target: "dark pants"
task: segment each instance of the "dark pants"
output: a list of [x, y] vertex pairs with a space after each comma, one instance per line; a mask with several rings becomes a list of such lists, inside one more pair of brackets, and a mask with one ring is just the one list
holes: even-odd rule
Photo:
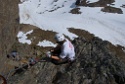
[[[53, 59], [51, 59], [51, 62], [55, 64], [56, 65], [64, 64], [67, 63], [71, 64], [75, 61], [71, 61], [67, 58], [63, 59], [62, 59], [58, 61]], [[53, 51], [51, 54], [54, 56], [58, 56], [58, 58], [61, 52], [61, 48], [57, 48], [59, 49]]]
[[[58, 65], [68, 63], [68, 59], [63, 59], [59, 61], [52, 59], [51, 58], [51, 62], [55, 64], [56, 65]], [[52, 56], [58, 56], [58, 58], [61, 52], [61, 49], [57, 49], [59, 50], [56, 50], [50, 54], [54, 55]]]
[[64, 64], [70, 62], [66, 59], [63, 59], [59, 61], [52, 59], [51, 58], [51, 62], [55, 64], [56, 65]]

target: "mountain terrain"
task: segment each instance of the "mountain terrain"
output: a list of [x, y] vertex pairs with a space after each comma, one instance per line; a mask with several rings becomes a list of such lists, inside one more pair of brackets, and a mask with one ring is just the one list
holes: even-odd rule
[[[14, 75], [10, 75], [7, 80], [8, 84], [124, 84], [125, 82], [125, 47], [120, 45], [113, 45], [113, 44], [98, 37], [84, 30], [72, 28], [70, 28], [67, 30], [77, 35], [79, 36], [73, 40], [72, 41], [75, 47], [76, 55], [76, 61], [71, 65], [66, 64], [56, 65], [49, 61], [47, 62], [40, 62], [36, 64], [29, 69], [19, 71], [19, 73], [15, 73]], [[12, 70], [13, 70], [17, 63], [18, 62], [13, 62], [6, 58], [7, 54], [14, 50], [18, 51], [21, 56], [26, 58], [33, 57], [37, 57], [44, 58], [45, 54], [44, 53], [48, 50], [52, 48], [53, 47], [42, 47], [35, 45], [40, 41], [46, 39], [55, 43], [54, 39], [53, 38], [56, 32], [48, 30], [47, 31], [39, 29], [38, 27], [27, 24], [20, 24], [19, 21], [20, 21], [19, 14], [18, 4], [21, 3], [19, 0], [13, 0], [13, 2], [10, 0], [5, 0], [0, 2], [0, 18], [1, 16], [0, 23], [0, 54], [1, 52], [0, 59], [0, 72], [3, 76], [7, 77], [7, 73]], [[113, 5], [111, 4], [116, 1], [114, 0], [99, 0], [98, 2], [92, 3], [87, 2], [87, 0], [81, 0], [81, 3], [77, 5], [79, 6], [94, 7], [105, 7], [101, 10], [104, 11], [102, 12], [123, 14], [122, 10], [119, 8], [111, 7], [107, 4]], [[26, 32], [31, 30], [34, 30], [33, 33], [27, 35], [28, 39], [33, 38], [35, 35], [36, 39], [32, 39], [32, 44], [24, 44], [20, 43], [17, 37], [18, 32], [21, 31]], [[73, 14], [80, 14], [79, 8], [73, 8], [70, 12]]]

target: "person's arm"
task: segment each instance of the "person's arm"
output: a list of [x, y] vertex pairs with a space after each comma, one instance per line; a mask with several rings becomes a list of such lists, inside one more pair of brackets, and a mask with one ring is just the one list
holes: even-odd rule
[[51, 58], [57, 60], [57, 61], [62, 60], [57, 56], [51, 56]]
[[51, 52], [49, 50], [47, 53], [46, 51], [46, 56], [52, 59], [59, 60], [61, 59], [57, 56], [55, 56], [51, 55]]

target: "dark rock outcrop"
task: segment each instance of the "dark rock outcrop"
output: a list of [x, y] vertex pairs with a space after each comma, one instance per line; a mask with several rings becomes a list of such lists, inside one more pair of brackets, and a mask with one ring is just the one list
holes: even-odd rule
[[75, 8], [71, 10], [70, 13], [75, 14], [81, 14], [80, 10], [79, 12], [80, 8]]
[[[118, 14], [123, 14], [123, 12], [122, 9], [119, 8], [116, 8], [116, 7], [112, 7], [114, 4], [113, 3], [115, 2], [115, 0], [100, 0], [96, 2], [91, 3], [91, 2], [88, 1], [87, 3], [87, 0], [76, 0], [76, 3], [75, 3], [77, 6], [85, 6], [85, 7], [104, 7], [100, 10], [104, 12], [107, 12], [107, 13], [118, 13]], [[71, 11], [72, 14], [78, 14], [77, 11]], [[122, 5], [121, 7], [124, 7], [124, 5]], [[71, 10], [75, 10], [76, 8]], [[109, 7], [108, 5], [110, 5]], [[77, 9], [79, 9], [77, 8]]]
[[[118, 58], [120, 57], [116, 57], [114, 53], [110, 52], [109, 45], [112, 45], [106, 41], [102, 41], [102, 40], [98, 38], [94, 38], [90, 41], [87, 41], [83, 38], [79, 38], [74, 42], [76, 49], [76, 57], [77, 57], [76, 61], [72, 66], [68, 67], [68, 71], [67, 69], [64, 73], [60, 71], [56, 73], [55, 77], [58, 79], [54, 80], [54, 84], [124, 84], [125, 82], [125, 65], [123, 61]], [[59, 67], [63, 67], [63, 68], [65, 67], [61, 66]]]
[[[39, 63], [32, 67], [31, 71], [22, 73], [25, 75], [19, 75], [14, 77], [19, 77], [18, 80], [25, 79], [25, 80], [24, 84], [26, 84], [26, 82], [29, 82], [31, 84], [124, 84], [125, 82], [125, 60], [120, 58], [120, 56], [116, 53], [112, 52], [111, 47], [113, 45], [106, 41], [102, 41], [102, 40], [96, 37], [94, 37], [90, 40], [86, 40], [84, 37], [80, 37], [76, 39], [73, 42], [75, 46], [76, 52], [76, 60], [73, 64], [69, 66], [68, 64], [56, 65], [50, 62], [43, 62]], [[30, 82], [27, 78], [29, 73], [30, 74], [32, 73], [33, 78], [37, 81], [35, 82]], [[15, 83], [11, 83], [14, 84], [18, 84], [19, 82], [19, 81]], [[122, 49], [119, 48], [119, 49], [122, 53]], [[10, 80], [13, 81], [18, 81], [16, 80]], [[125, 55], [124, 51], [123, 53], [123, 54]], [[116, 50], [115, 52], [117, 52]], [[27, 73], [27, 77], [26, 75]]]
[[123, 12], [120, 8], [110, 7], [112, 6], [107, 6], [102, 9], [101, 10], [101, 11], [110, 13], [114, 13], [123, 14]]
[[[79, 67], [79, 69], [81, 77], [83, 82], [86, 80], [89, 80], [90, 84], [124, 84], [125, 82], [125, 73], [124, 68], [125, 70], [125, 65], [123, 61], [121, 60], [120, 59], [118, 56], [110, 51], [110, 45], [111, 45], [110, 43], [106, 41], [102, 41], [101, 39], [97, 38], [93, 38], [91, 41], [87, 42], [82, 38], [77, 40], [76, 39], [77, 48], [75, 49], [79, 50], [75, 52], [78, 52], [77, 57], [77, 62], [80, 62]], [[82, 76], [84, 76], [85, 74], [85, 78], [82, 78]], [[80, 71], [80, 69], [81, 69], [83, 70]], [[89, 84], [88, 82], [87, 84]]]
[[96, 2], [91, 3], [91, 2], [88, 1], [87, 3], [87, 0], [80, 0], [80, 3], [77, 5], [82, 6], [95, 7], [104, 7], [108, 5], [106, 4], [112, 4], [112, 3], [116, 1], [114, 0], [100, 0]]

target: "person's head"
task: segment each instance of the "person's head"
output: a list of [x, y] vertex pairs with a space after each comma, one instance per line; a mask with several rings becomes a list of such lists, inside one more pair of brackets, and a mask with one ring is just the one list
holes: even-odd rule
[[65, 40], [65, 38], [63, 34], [56, 33], [58, 34], [55, 35], [55, 39], [57, 43], [63, 43]]

